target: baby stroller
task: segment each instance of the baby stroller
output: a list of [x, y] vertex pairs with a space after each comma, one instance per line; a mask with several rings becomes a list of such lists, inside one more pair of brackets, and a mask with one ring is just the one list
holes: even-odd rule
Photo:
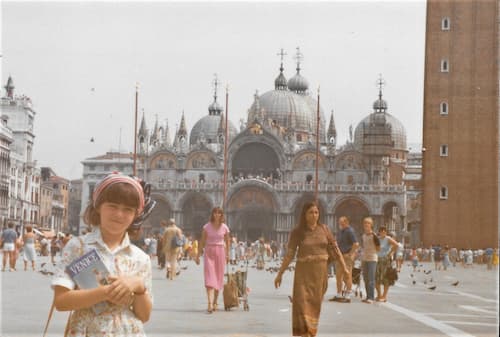
[[[352, 270], [352, 285], [354, 289], [353, 290], [356, 297], [358, 296], [362, 298], [363, 293], [360, 286], [361, 282], [361, 263], [359, 260], [355, 260], [354, 263]], [[343, 294], [345, 296], [347, 292], [347, 287], [348, 286], [344, 285]]]
[[227, 311], [234, 307], [238, 307], [241, 302], [243, 306], [244, 311], [249, 311], [248, 298], [247, 278], [248, 272], [248, 265], [249, 263], [247, 259], [245, 270], [239, 270], [233, 273], [227, 273], [227, 282], [224, 286], [223, 292], [224, 304], [224, 309]]
[[353, 267], [352, 272], [352, 285], [355, 286], [354, 293], [357, 298], [358, 295], [361, 299], [363, 295], [363, 293], [360, 286], [361, 276], [361, 268]]

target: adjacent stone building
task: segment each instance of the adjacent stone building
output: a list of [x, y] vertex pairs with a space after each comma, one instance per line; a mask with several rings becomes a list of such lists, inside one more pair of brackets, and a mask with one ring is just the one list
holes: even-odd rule
[[83, 179], [70, 180], [69, 191], [68, 219], [69, 231], [74, 234], [79, 234], [80, 220], [82, 197], [82, 189]]
[[13, 141], [13, 137], [12, 130], [8, 126], [8, 118], [5, 114], [1, 116], [0, 133], [0, 228], [5, 226], [8, 218], [9, 203], [10, 167], [11, 169], [10, 161], [11, 163], [10, 154], [10, 146]]
[[6, 125], [12, 132], [12, 142], [10, 146], [9, 202], [7, 215], [7, 219], [15, 223], [18, 230], [27, 224], [36, 225], [39, 218], [40, 170], [36, 167], [36, 163], [33, 159], [34, 133], [34, 121], [36, 113], [32, 105], [31, 99], [25, 95], [18, 96], [14, 94], [15, 86], [11, 76], [4, 87], [7, 94], [0, 99], [0, 108], [3, 121], [6, 121]]

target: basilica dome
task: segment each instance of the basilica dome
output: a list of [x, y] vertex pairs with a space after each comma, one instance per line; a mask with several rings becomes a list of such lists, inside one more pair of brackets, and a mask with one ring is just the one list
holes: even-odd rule
[[[407, 138], [405, 129], [402, 123], [396, 118], [392, 115], [384, 111], [386, 121], [391, 127], [391, 137], [394, 144], [392, 149], [396, 150], [407, 151]], [[357, 150], [362, 150], [363, 146], [363, 142], [365, 130], [369, 128], [371, 119], [372, 121], [376, 114], [380, 114], [380, 112], [374, 112], [363, 119], [357, 126], [355, 130], [354, 139], [354, 144]]]
[[[280, 125], [287, 128], [292, 127], [295, 131], [308, 132], [314, 132], [314, 120], [312, 119], [313, 115], [309, 105], [303, 97], [287, 90], [273, 90], [265, 93], [258, 98], [259, 106], [258, 108], [255, 101], [251, 108], [251, 111], [260, 110], [256, 112], [262, 111], [265, 118], [276, 122]], [[253, 120], [248, 122], [253, 122]]]
[[[219, 127], [221, 123], [221, 118], [224, 118], [224, 115], [207, 115], [198, 120], [193, 127], [190, 134], [190, 145], [194, 145], [203, 140], [207, 144], [217, 143], [218, 141]], [[237, 130], [233, 124], [228, 120], [229, 128], [229, 141], [236, 136]], [[222, 123], [226, 123], [223, 120]]]
[[[287, 83], [283, 73], [283, 66], [280, 66], [280, 73], [275, 81], [275, 90], [268, 91], [260, 96], [256, 93], [254, 102], [249, 110], [248, 119], [248, 124], [250, 124], [260, 117], [268, 121], [273, 121], [285, 128], [291, 128], [296, 132], [307, 134], [316, 134], [316, 129], [317, 101], [312, 97], [307, 94], [308, 82], [299, 72]], [[323, 142], [325, 138], [325, 121], [322, 109], [320, 107], [320, 141]]]

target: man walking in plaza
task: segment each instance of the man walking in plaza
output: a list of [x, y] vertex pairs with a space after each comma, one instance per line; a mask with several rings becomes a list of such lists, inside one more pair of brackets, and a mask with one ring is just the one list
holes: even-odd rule
[[172, 280], [174, 279], [177, 273], [176, 272], [177, 261], [182, 245], [178, 245], [178, 239], [182, 239], [182, 232], [180, 228], [175, 225], [175, 219], [171, 218], [168, 222], [165, 230], [163, 236], [163, 252], [164, 252], [167, 265], [167, 270], [166, 275], [167, 279]]
[[[351, 303], [352, 279], [352, 269], [356, 252], [359, 246], [354, 230], [349, 223], [349, 219], [345, 216], [339, 217], [339, 226], [340, 230], [337, 234], [337, 243], [341, 252], [342, 252], [348, 274], [346, 273], [339, 263], [335, 260], [335, 267], [337, 290], [337, 294], [329, 301], [336, 301], [346, 303]], [[342, 292], [343, 283], [345, 281], [346, 289], [345, 293]]]
[[1, 241], [3, 245], [3, 252], [2, 271], [5, 271], [6, 265], [8, 259], [9, 265], [9, 271], [14, 270], [15, 272], [15, 251], [16, 247], [15, 247], [18, 236], [16, 231], [14, 229], [14, 223], [10, 222], [8, 224], [8, 228], [2, 232]]

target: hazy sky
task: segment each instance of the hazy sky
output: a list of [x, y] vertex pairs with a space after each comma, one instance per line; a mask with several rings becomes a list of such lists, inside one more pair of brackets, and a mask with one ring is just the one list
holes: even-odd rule
[[148, 127], [153, 127], [156, 114], [162, 123], [168, 118], [172, 137], [183, 110], [189, 130], [198, 119], [208, 114], [208, 105], [213, 101], [212, 74], [217, 73], [222, 84], [230, 83], [229, 118], [237, 127], [240, 118], [245, 118], [257, 88], [261, 94], [274, 88], [274, 80], [279, 73], [280, 58], [276, 55], [282, 47], [288, 53], [284, 62], [286, 79], [295, 75], [294, 49], [299, 45], [304, 56], [301, 74], [308, 79], [313, 96], [321, 86], [321, 105], [328, 119], [333, 108], [340, 146], [346, 142], [350, 123], [354, 127], [371, 112], [378, 93], [376, 82], [380, 72], [385, 80], [384, 97], [389, 103], [389, 112], [397, 117], [406, 127], [409, 143], [421, 143], [422, 131], [423, 84], [425, 29], [425, 1], [393, 1], [289, 3], [226, 2], [222, 3], [124, 2], [2, 2], [2, 63], [2, 92], [9, 74], [13, 77], [16, 93], [31, 96], [36, 113], [34, 157], [41, 166], [50, 166], [60, 175], [70, 179], [81, 178], [82, 160], [119, 147], [121, 130], [121, 150], [132, 151], [133, 141], [135, 82], [140, 82], [139, 108], [145, 110]]

